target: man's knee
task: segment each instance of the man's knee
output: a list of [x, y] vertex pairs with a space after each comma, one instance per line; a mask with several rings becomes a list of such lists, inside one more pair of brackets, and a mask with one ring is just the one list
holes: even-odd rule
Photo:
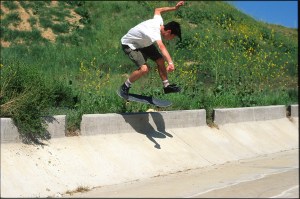
[[144, 74], [147, 74], [149, 71], [149, 69], [147, 65], [143, 65], [140, 67], [140, 71]]
[[164, 66], [164, 58], [160, 58], [156, 60], [156, 64], [159, 66]]

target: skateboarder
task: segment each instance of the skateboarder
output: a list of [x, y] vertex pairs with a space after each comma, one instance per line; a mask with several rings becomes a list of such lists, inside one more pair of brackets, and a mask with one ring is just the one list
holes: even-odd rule
[[[134, 63], [138, 68], [134, 71], [120, 88], [120, 93], [123, 98], [128, 99], [128, 94], [132, 83], [133, 83], [147, 73], [148, 73], [150, 67], [147, 63], [148, 58], [156, 62], [158, 69], [160, 77], [162, 80], [164, 92], [165, 94], [169, 93], [180, 92], [180, 87], [175, 84], [170, 84], [168, 81], [167, 72], [171, 72], [175, 70], [175, 67], [171, 57], [167, 49], [162, 41], [162, 37], [166, 40], [172, 40], [176, 35], [181, 41], [181, 31], [180, 24], [174, 21], [164, 24], [161, 15], [162, 13], [170, 11], [174, 11], [178, 9], [183, 5], [184, 5], [184, 1], [180, 1], [173, 7], [168, 7], [156, 8], [154, 12], [154, 17], [137, 25], [129, 30], [121, 39], [122, 48], [125, 53]], [[160, 51], [160, 53], [155, 45], [156, 43]], [[167, 68], [165, 65], [165, 60], [168, 64]]]

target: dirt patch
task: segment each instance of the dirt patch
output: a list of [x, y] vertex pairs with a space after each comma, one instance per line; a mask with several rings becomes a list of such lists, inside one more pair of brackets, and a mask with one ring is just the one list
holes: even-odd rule
[[[20, 22], [13, 24], [8, 25], [7, 29], [13, 30], [29, 32], [33, 30], [34, 28], [40, 31], [42, 37], [50, 41], [51, 42], [55, 42], [58, 35], [54, 33], [52, 29], [48, 27], [46, 28], [42, 27], [40, 23], [39, 16], [34, 14], [31, 8], [24, 8], [20, 2], [16, 1], [14, 1], [14, 2], [18, 9], [14, 9], [13, 12], [17, 12], [20, 19]], [[85, 26], [79, 22], [82, 17], [78, 14], [72, 9], [66, 8], [70, 11], [70, 15], [69, 17], [65, 17], [64, 22], [66, 21], [73, 26], [77, 27], [82, 28]], [[5, 18], [8, 14], [12, 12], [13, 11], [4, 6], [2, 0], [1, 3], [1, 8], [2, 12], [1, 16], [1, 20]], [[1, 47], [8, 47], [13, 43], [10, 41], [6, 41], [1, 38], [0, 43], [1, 41]], [[58, 7], [58, 1], [51, 1], [51, 3], [47, 7], [51, 8]], [[36, 23], [32, 25], [30, 22], [30, 18], [36, 19]], [[20, 43], [20, 40], [16, 40], [12, 42]], [[69, 34], [73, 31], [71, 30], [69, 31], [71, 32], [66, 34]], [[55, 23], [60, 23], [56, 21], [55, 21]], [[59, 9], [61, 8], [56, 8]]]
[[3, 41], [2, 38], [0, 42], [1, 42], [1, 46], [4, 47], [8, 47], [12, 44], [11, 43], [7, 41]]
[[78, 136], [82, 135], [81, 134], [79, 130], [71, 131], [67, 130], [66, 135], [66, 137]]
[[42, 37], [43, 37], [51, 41], [51, 42], [55, 42], [56, 38], [56, 36], [53, 32], [52, 29], [48, 28], [46, 30], [42, 28], [39, 29], [43, 30], [41, 32]]
[[52, 7], [53, 6], [57, 6], [58, 4], [58, 2], [53, 0], [51, 2]]
[[[4, 6], [2, 2], [1, 3], [1, 9], [5, 15], [6, 14], [9, 12], [9, 9]], [[2, 20], [2, 15], [1, 18]]]
[[21, 22], [16, 26], [9, 27], [13, 30], [26, 31], [32, 31], [32, 29], [30, 23], [28, 21], [30, 17], [30, 14], [27, 12], [26, 11], [21, 5], [18, 1], [15, 1], [16, 5], [18, 5], [17, 13], [18, 11], [19, 15], [19, 18], [20, 16]]

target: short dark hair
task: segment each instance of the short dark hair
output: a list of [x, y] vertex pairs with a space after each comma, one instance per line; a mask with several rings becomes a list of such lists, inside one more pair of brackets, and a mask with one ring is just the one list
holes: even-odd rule
[[179, 37], [179, 38], [181, 42], [181, 28], [179, 23], [174, 21], [172, 21], [164, 25], [164, 29], [167, 30], [171, 30], [171, 34], [173, 34]]

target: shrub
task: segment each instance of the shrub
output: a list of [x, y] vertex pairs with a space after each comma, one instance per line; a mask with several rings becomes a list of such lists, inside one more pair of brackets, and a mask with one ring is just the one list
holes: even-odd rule
[[48, 109], [51, 107], [64, 107], [73, 108], [77, 101], [70, 89], [61, 83], [54, 80], [47, 80], [37, 68], [23, 64], [18, 63], [6, 66], [1, 65], [1, 90], [0, 94], [1, 104], [1, 117], [11, 117], [19, 132], [22, 140], [26, 143], [40, 143], [40, 140], [46, 140], [50, 138], [49, 134], [46, 130], [47, 126], [43, 117], [48, 115]]
[[35, 68], [31, 68], [25, 65], [17, 64], [9, 66], [1, 66], [1, 117], [11, 117], [17, 127], [23, 141], [28, 142], [36, 142], [39, 138], [44, 139], [50, 138], [46, 131], [46, 126], [42, 118], [44, 112], [47, 108], [49, 104], [49, 88], [45, 84], [41, 75]]

